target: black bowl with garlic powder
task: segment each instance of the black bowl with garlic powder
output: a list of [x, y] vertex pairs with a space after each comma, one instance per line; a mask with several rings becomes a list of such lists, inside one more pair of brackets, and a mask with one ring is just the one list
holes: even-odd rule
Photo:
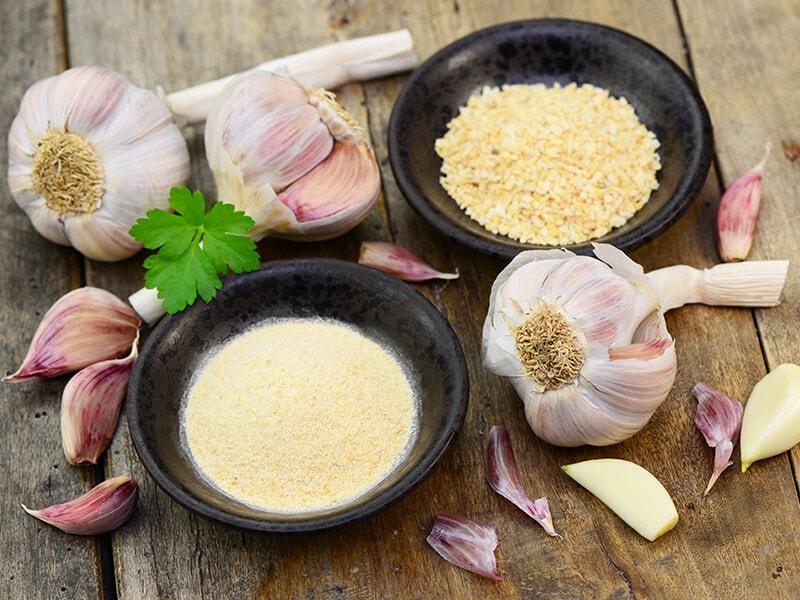
[[[436, 229], [459, 243], [493, 257], [508, 260], [524, 249], [559, 247], [588, 254], [592, 242], [608, 242], [627, 252], [649, 242], [668, 228], [688, 209], [705, 181], [713, 153], [713, 134], [708, 112], [693, 82], [668, 56], [640, 39], [621, 31], [591, 23], [561, 19], [539, 19], [502, 24], [475, 32], [450, 44], [425, 61], [410, 77], [395, 103], [389, 126], [389, 160], [399, 187], [411, 206]], [[645, 133], [620, 133], [639, 124]], [[626, 146], [647, 146], [643, 152], [627, 152]]]
[[[208, 304], [199, 303], [161, 321], [144, 344], [128, 389], [127, 410], [131, 438], [143, 464], [158, 485], [177, 502], [205, 518], [247, 531], [279, 534], [317, 532], [343, 526], [375, 514], [408, 495], [433, 471], [450, 446], [462, 424], [468, 400], [469, 385], [463, 352], [449, 324], [430, 302], [410, 286], [379, 271], [353, 263], [328, 258], [266, 262], [261, 271], [226, 277], [218, 296]], [[357, 449], [361, 440], [374, 446], [376, 436], [386, 438], [382, 454]], [[205, 377], [206, 385], [192, 417], [192, 392]], [[384, 379], [381, 389], [368, 390]]]

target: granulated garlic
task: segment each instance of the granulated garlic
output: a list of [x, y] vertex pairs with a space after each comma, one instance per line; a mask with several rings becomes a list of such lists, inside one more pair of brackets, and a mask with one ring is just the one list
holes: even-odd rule
[[233, 339], [206, 363], [190, 388], [183, 416], [183, 432], [197, 465], [207, 478], [227, 494], [253, 506], [277, 511], [300, 512], [339, 504], [368, 490], [381, 480], [405, 454], [416, 434], [417, 415], [415, 394], [400, 362], [388, 351], [355, 330], [337, 322], [319, 319], [293, 319], [271, 322]]

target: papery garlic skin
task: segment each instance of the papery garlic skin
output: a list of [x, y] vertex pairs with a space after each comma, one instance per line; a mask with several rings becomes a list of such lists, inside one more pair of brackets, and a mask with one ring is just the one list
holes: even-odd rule
[[503, 580], [497, 571], [497, 563], [494, 552], [498, 544], [496, 532], [497, 525], [489, 521], [478, 522], [445, 512], [440, 512], [436, 518], [426, 541], [439, 555], [452, 564], [458, 567], [494, 580]]
[[734, 446], [739, 435], [743, 414], [743, 406], [740, 402], [701, 382], [695, 385], [692, 391], [699, 403], [693, 420], [709, 446], [715, 449], [714, 468], [711, 476], [703, 495], [707, 495], [719, 477], [722, 471], [733, 464], [730, 460]]
[[492, 287], [489, 308], [483, 330], [483, 363], [490, 372], [508, 377], [524, 404], [526, 417], [534, 432], [545, 441], [559, 446], [608, 445], [623, 441], [643, 428], [671, 390], [676, 375], [677, 363], [673, 342], [668, 332], [657, 294], [649, 285], [641, 267], [615, 248], [597, 243], [595, 251], [603, 261], [587, 256], [579, 256], [565, 250], [528, 251], [518, 254], [498, 276]]
[[772, 370], [755, 385], [745, 406], [740, 435], [741, 469], [744, 473], [756, 461], [778, 455], [791, 449], [800, 442], [800, 364], [784, 363]]
[[134, 310], [114, 295], [102, 289], [88, 286], [73, 290], [63, 296], [51, 306], [38, 326], [22, 364], [17, 371], [2, 378], [3, 382], [16, 382], [30, 379], [54, 377], [77, 371], [99, 361], [120, 357], [128, 353], [137, 338], [141, 320]]
[[151, 208], [168, 209], [169, 189], [186, 184], [190, 173], [189, 155], [186, 143], [169, 110], [155, 93], [132, 85], [121, 75], [102, 67], [85, 66], [73, 68], [35, 83], [26, 91], [8, 137], [9, 160], [8, 182], [14, 200], [24, 210], [39, 233], [57, 244], [71, 246], [90, 259], [101, 261], [116, 261], [129, 258], [143, 247], [128, 234], [129, 228]]
[[30, 509], [23, 504], [23, 508], [28, 514], [68, 533], [78, 535], [96, 535], [113, 531], [129, 520], [133, 513], [137, 504], [139, 492], [137, 482], [129, 476], [117, 476], [99, 484], [84, 494], [66, 502], [38, 510]]
[[288, 76], [271, 72], [251, 71], [236, 77], [225, 88], [210, 111], [205, 128], [206, 155], [215, 179], [219, 200], [233, 204], [257, 222], [248, 234], [257, 241], [267, 236], [314, 241], [332, 238], [349, 230], [366, 218], [376, 202], [380, 191], [380, 176], [373, 152], [353, 118], [338, 106], [330, 93], [323, 90], [307, 89]]
[[99, 459], [110, 443], [117, 427], [120, 412], [134, 365], [138, 355], [138, 343], [134, 342], [131, 352], [126, 358], [101, 361], [88, 366], [77, 373], [69, 380], [62, 393], [60, 420], [61, 426], [62, 444], [67, 461], [71, 464], [97, 464]]

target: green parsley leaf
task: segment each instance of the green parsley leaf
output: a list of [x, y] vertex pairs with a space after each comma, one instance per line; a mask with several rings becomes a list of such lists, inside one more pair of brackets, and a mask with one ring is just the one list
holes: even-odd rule
[[198, 191], [192, 192], [186, 187], [171, 189], [169, 202], [175, 213], [153, 208], [130, 229], [129, 234], [149, 249], [159, 251], [144, 260], [146, 288], [156, 288], [166, 311], [173, 315], [194, 302], [198, 296], [206, 302], [210, 301], [222, 285], [220, 275], [230, 271], [237, 273], [259, 270], [260, 260], [254, 240], [245, 235], [254, 225], [254, 221], [242, 211], [236, 211], [234, 205], [216, 202], [206, 214], [204, 196]]

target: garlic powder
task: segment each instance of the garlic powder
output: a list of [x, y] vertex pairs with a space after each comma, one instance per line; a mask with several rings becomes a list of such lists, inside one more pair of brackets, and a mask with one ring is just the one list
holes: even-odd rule
[[435, 151], [443, 159], [441, 185], [470, 217], [493, 233], [505, 235], [525, 243], [555, 246], [581, 242], [596, 238], [623, 224], [645, 204], [658, 185], [656, 174], [661, 167], [658, 140], [639, 120], [632, 106], [623, 98], [612, 98], [607, 90], [586, 84], [579, 87], [574, 83], [563, 87], [558, 84], [548, 87], [542, 84], [485, 87], [479, 95], [472, 96], [448, 126], [448, 132], [435, 142]]
[[402, 365], [390, 352], [352, 328], [328, 319], [289, 319], [270, 322], [234, 338], [207, 361], [189, 389], [182, 416], [183, 434], [196, 464], [205, 477], [225, 493], [248, 504], [268, 510], [298, 512], [332, 506], [364, 493], [380, 481], [405, 456], [416, 434], [417, 419], [416, 396]]

